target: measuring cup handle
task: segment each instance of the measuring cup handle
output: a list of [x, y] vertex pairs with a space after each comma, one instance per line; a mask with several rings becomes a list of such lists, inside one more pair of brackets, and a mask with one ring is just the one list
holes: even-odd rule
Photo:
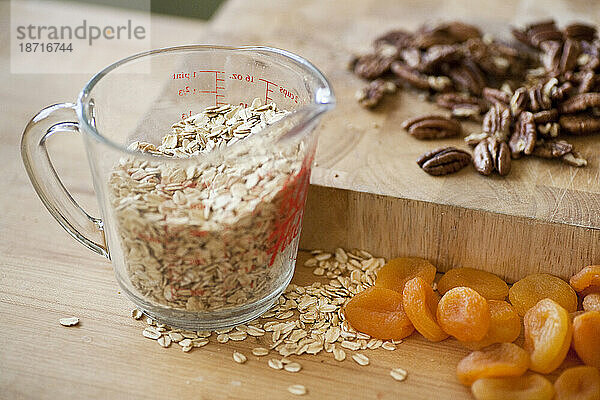
[[46, 145], [46, 140], [55, 133], [61, 132], [74, 133], [79, 133], [79, 127], [75, 111], [75, 105], [71, 103], [63, 103], [50, 106], [40, 111], [27, 125], [23, 133], [21, 144], [21, 154], [27, 172], [36, 192], [51, 214], [68, 233], [87, 247], [110, 259], [104, 236], [102, 220], [89, 215], [80, 207], [67, 190], [58, 176], [51, 162]]

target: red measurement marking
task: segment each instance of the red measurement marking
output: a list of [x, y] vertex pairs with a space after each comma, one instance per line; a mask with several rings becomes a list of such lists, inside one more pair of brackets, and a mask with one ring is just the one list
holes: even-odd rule
[[219, 82], [224, 82], [224, 79], [219, 78], [219, 74], [224, 74], [224, 72], [220, 71], [214, 71], [215, 73], [215, 106], [219, 106], [225, 104], [219, 101], [219, 97], [224, 97], [224, 95], [219, 93], [219, 90], [225, 90], [225, 86], [219, 86]]
[[[223, 93], [226, 89], [222, 82], [226, 82], [225, 81], [222, 76], [226, 72], [215, 70], [198, 70], [191, 73], [178, 73], [173, 75], [173, 79], [185, 79], [198, 78], [200, 73], [205, 73], [214, 74], [214, 89], [202, 90], [197, 89], [193, 89], [193, 93], [204, 94], [211, 94], [215, 96], [215, 106], [225, 104], [219, 101], [219, 97], [226, 97]], [[187, 90], [184, 94], [190, 92], [189, 87], [186, 87], [186, 89], [179, 90], [179, 95], [181, 96], [183, 91]], [[183, 113], [182, 116], [183, 119]]]
[[261, 78], [259, 78], [259, 80], [265, 82], [266, 89], [265, 90], [265, 102], [268, 103], [271, 101], [272, 101], [272, 99], [269, 95], [269, 93], [273, 93], [273, 91], [270, 87], [270, 85], [274, 86], [275, 87], [279, 87], [279, 85]]
[[313, 153], [304, 160], [303, 165], [298, 174], [294, 176], [290, 176], [280, 192], [283, 198], [279, 210], [278, 216], [276, 220], [274, 228], [270, 233], [268, 239], [269, 247], [267, 251], [271, 256], [269, 266], [273, 265], [277, 255], [285, 249], [300, 232], [303, 216], [305, 202], [310, 178], [310, 167], [315, 154]]

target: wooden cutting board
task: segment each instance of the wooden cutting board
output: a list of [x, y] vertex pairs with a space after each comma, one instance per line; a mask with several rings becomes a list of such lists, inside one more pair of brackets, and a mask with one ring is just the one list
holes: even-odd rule
[[[351, 55], [368, 49], [374, 38], [392, 28], [414, 29], [424, 22], [458, 19], [477, 24], [486, 31], [505, 38], [509, 33], [509, 24], [521, 24], [553, 15], [561, 25], [577, 19], [597, 24], [600, 20], [600, 4], [583, 1], [454, 1], [450, 2], [373, 0], [324, 1], [229, 1], [201, 39], [202, 43], [255, 44], [279, 47], [306, 57], [325, 73], [334, 87], [338, 102], [337, 108], [326, 117], [319, 131], [319, 144], [305, 218], [301, 248], [361, 247], [385, 256], [416, 255], [428, 258], [443, 270], [456, 266], [469, 266], [492, 271], [512, 281], [530, 273], [544, 271], [567, 277], [583, 266], [600, 260], [600, 136], [571, 140], [589, 162], [588, 168], [577, 169], [555, 162], [530, 158], [514, 162], [510, 177], [483, 177], [469, 167], [452, 176], [431, 177], [420, 170], [414, 161], [420, 154], [444, 144], [466, 148], [461, 138], [427, 142], [409, 137], [399, 126], [408, 117], [443, 110], [418, 99], [416, 92], [404, 91], [373, 112], [362, 109], [354, 99], [354, 92], [364, 84], [345, 68]], [[477, 124], [464, 124], [468, 132], [481, 131]]]

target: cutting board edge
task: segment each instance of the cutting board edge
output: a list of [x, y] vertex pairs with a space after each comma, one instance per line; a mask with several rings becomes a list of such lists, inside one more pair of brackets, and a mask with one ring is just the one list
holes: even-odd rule
[[336, 188], [311, 184], [309, 189], [300, 244], [302, 250], [318, 249], [332, 250], [337, 247], [366, 249], [376, 255], [388, 258], [404, 255], [420, 256], [429, 259], [442, 271], [459, 266], [468, 266], [486, 270], [497, 274], [511, 283], [530, 273], [545, 272], [554, 274], [566, 279], [586, 265], [600, 262], [600, 229], [550, 222], [474, 209]]

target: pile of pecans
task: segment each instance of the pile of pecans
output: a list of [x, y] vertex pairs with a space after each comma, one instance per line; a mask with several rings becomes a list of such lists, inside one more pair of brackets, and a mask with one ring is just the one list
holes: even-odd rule
[[[399, 30], [389, 32], [375, 40], [373, 53], [353, 58], [351, 68], [355, 74], [370, 81], [367, 87], [357, 92], [359, 104], [369, 108], [377, 106], [387, 94], [395, 92], [398, 87], [407, 86], [426, 92], [429, 100], [444, 108], [451, 110], [451, 117], [440, 115], [429, 115], [407, 120], [402, 127], [417, 139], [426, 140], [459, 136], [463, 133], [458, 119], [482, 120], [482, 131], [468, 134], [464, 139], [467, 145], [474, 147], [472, 161], [477, 171], [486, 176], [494, 172], [506, 176], [511, 170], [511, 159], [529, 156], [560, 160], [569, 165], [583, 168], [587, 163], [563, 137], [600, 133], [600, 41], [595, 27], [575, 22], [560, 31], [553, 19], [528, 25], [522, 29], [513, 29], [512, 33], [518, 43], [505, 43], [483, 34], [477, 27], [459, 22], [451, 22], [432, 26], [424, 25], [415, 32]], [[467, 165], [465, 152], [454, 148], [445, 147], [428, 152], [419, 158], [418, 163], [427, 172], [437, 176], [452, 173]]]

